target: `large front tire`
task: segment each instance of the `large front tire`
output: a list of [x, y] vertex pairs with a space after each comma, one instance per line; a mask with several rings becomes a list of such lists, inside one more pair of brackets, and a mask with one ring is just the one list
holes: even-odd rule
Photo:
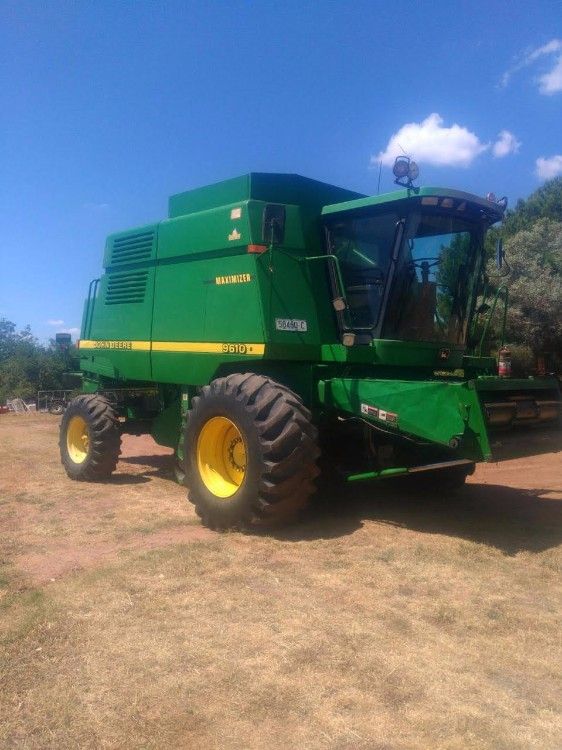
[[234, 374], [214, 381], [202, 388], [200, 395], [193, 398], [188, 416], [184, 444], [185, 465], [189, 488], [189, 497], [204, 524], [212, 528], [242, 528], [290, 521], [305, 507], [315, 490], [314, 481], [319, 472], [316, 463], [319, 452], [317, 445], [317, 431], [311, 422], [311, 415], [297, 395], [286, 387], [264, 376], [253, 374]]
[[117, 414], [107, 399], [99, 394], [79, 395], [73, 399], [66, 408], [61, 422], [59, 444], [61, 460], [67, 474], [71, 479], [83, 481], [100, 481], [108, 478], [116, 467], [120, 451], [121, 436]]

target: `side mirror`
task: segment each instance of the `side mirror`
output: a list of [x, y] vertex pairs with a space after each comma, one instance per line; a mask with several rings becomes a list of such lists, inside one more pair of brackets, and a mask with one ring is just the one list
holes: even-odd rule
[[263, 210], [262, 233], [262, 243], [269, 245], [278, 245], [283, 244], [285, 232], [285, 223], [286, 213], [284, 205], [267, 204]]

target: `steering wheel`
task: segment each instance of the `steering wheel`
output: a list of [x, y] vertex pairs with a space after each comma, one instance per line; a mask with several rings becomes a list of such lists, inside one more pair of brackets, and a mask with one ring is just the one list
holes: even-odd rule
[[421, 263], [427, 263], [427, 269], [432, 268], [441, 264], [442, 260], [441, 258], [427, 257], [421, 257], [423, 258], [418, 258], [410, 260], [407, 264], [413, 267], [421, 267]]

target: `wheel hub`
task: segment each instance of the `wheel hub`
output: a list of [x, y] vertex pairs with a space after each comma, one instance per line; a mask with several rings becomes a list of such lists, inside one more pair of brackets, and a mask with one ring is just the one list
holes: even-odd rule
[[67, 451], [70, 458], [74, 463], [79, 464], [85, 461], [89, 451], [90, 441], [87, 423], [85, 419], [79, 415], [75, 415], [69, 421], [67, 428], [66, 440], [67, 446]]
[[244, 445], [241, 437], [238, 436], [232, 440], [228, 448], [228, 454], [231, 465], [233, 469], [240, 472], [244, 472], [246, 468], [245, 462], [246, 456]]
[[197, 440], [197, 464], [200, 476], [207, 489], [218, 499], [227, 499], [233, 496], [242, 484], [246, 475], [246, 449], [243, 437], [235, 423], [226, 417], [218, 416], [208, 420], [202, 427]]

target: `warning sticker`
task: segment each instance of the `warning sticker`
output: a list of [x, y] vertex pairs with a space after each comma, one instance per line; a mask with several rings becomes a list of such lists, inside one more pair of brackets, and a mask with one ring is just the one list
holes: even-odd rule
[[398, 414], [363, 403], [361, 405], [361, 413], [365, 415], [385, 422], [389, 424], [396, 425], [398, 422]]

